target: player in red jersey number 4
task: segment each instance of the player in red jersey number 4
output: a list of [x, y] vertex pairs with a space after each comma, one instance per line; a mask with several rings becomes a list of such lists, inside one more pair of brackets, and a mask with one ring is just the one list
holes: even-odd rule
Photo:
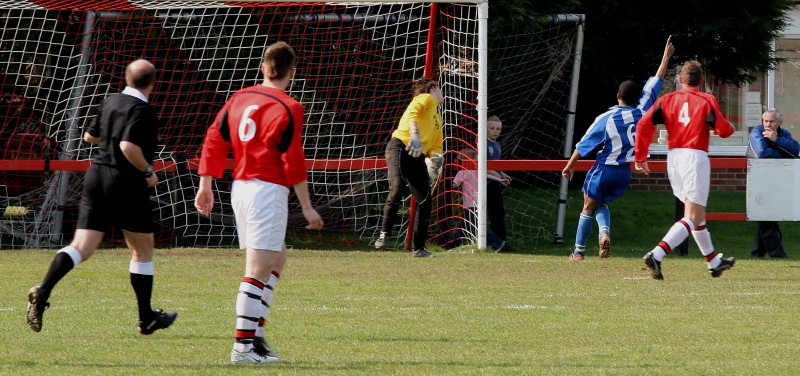
[[668, 134], [668, 144], [667, 165], [668, 175], [674, 195], [685, 204], [684, 217], [674, 224], [657, 246], [643, 257], [644, 264], [650, 269], [653, 278], [662, 280], [661, 262], [674, 246], [681, 244], [691, 233], [705, 258], [712, 277], [718, 277], [725, 271], [733, 267], [736, 259], [732, 257], [725, 259], [715, 252], [709, 232], [706, 227], [706, 209], [710, 186], [710, 163], [708, 155], [710, 130], [720, 137], [727, 138], [733, 134], [735, 128], [723, 117], [716, 96], [697, 90], [703, 82], [703, 73], [700, 63], [688, 60], [682, 67], [679, 79], [683, 89], [667, 94], [658, 99], [653, 107], [648, 110], [637, 125], [635, 141], [635, 169], [647, 175], [650, 171], [647, 164], [648, 151], [655, 132], [655, 124], [665, 124]]

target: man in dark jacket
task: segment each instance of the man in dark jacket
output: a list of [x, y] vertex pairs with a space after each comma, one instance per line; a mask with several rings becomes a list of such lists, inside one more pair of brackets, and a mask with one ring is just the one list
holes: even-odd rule
[[[792, 138], [791, 133], [781, 127], [783, 119], [781, 112], [773, 107], [762, 113], [762, 124], [755, 127], [749, 135], [750, 144], [746, 153], [749, 158], [797, 158], [800, 153], [800, 143]], [[782, 244], [782, 234], [777, 221], [758, 221], [757, 232], [755, 241], [751, 251], [751, 256], [762, 259], [767, 253], [773, 258], [790, 258]]]

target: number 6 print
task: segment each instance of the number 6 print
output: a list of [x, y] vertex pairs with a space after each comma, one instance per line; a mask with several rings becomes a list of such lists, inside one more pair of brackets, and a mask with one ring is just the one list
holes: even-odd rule
[[242, 142], [246, 142], [250, 140], [254, 137], [256, 130], [256, 125], [255, 121], [250, 118], [250, 114], [258, 109], [258, 105], [251, 105], [246, 107], [244, 111], [241, 119], [239, 124], [238, 131], [239, 137]]

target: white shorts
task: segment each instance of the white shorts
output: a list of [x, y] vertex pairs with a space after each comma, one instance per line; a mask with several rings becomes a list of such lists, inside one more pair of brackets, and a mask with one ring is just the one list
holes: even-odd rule
[[682, 202], [688, 200], [694, 203], [706, 207], [710, 189], [710, 161], [706, 152], [701, 150], [681, 148], [669, 150], [667, 157], [667, 167], [668, 175], [674, 195]]
[[234, 180], [231, 191], [231, 199], [234, 212], [240, 248], [250, 248], [264, 250], [281, 251], [284, 244], [288, 219], [288, 203], [289, 189], [284, 186], [266, 182], [257, 179], [245, 180]]

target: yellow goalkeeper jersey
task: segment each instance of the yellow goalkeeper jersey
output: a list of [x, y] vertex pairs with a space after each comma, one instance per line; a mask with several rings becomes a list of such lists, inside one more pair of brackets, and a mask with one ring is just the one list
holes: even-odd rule
[[423, 154], [429, 157], [436, 153], [441, 154], [443, 149], [443, 141], [442, 118], [438, 111], [439, 104], [431, 94], [427, 93], [423, 93], [414, 97], [401, 118], [397, 129], [392, 133], [392, 137], [399, 139], [407, 146], [410, 138], [409, 131], [411, 122], [417, 122], [422, 145], [422, 150]]

